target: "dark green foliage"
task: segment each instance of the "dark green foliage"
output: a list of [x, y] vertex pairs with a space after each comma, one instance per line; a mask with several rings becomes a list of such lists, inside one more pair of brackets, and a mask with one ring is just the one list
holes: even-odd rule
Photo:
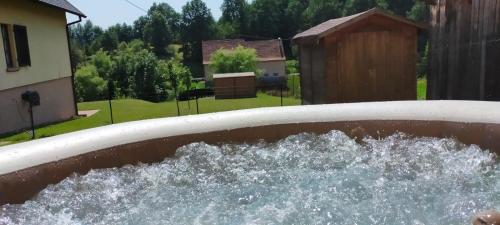
[[421, 56], [419, 61], [417, 65], [417, 76], [420, 78], [426, 77], [428, 72], [429, 60], [429, 43], [427, 42], [425, 46], [425, 50], [421, 53]]
[[226, 32], [220, 35], [227, 38], [235, 38], [241, 34], [245, 34], [248, 28], [249, 8], [248, 3], [244, 0], [224, 0], [224, 1], [221, 7], [222, 12], [222, 16], [219, 21], [219, 25], [220, 29], [224, 32]]
[[100, 100], [105, 98], [105, 94], [107, 90], [106, 86], [106, 82], [100, 77], [95, 66], [91, 65], [87, 65], [79, 68], [75, 75], [75, 90], [77, 97], [80, 102], [85, 101], [91, 101]]
[[[386, 9], [389, 7], [388, 0], [346, 0], [344, 7], [344, 15], [350, 15], [362, 12], [370, 9], [376, 7], [384, 9]], [[395, 0], [397, 1], [391, 1], [391, 3], [397, 2], [400, 0]]]
[[134, 36], [133, 27], [124, 23], [122, 24], [117, 24], [112, 26], [108, 28], [108, 32], [112, 32], [116, 34], [117, 38], [119, 43], [124, 42], [129, 42], [134, 39]]
[[94, 52], [100, 50], [98, 49], [102, 49], [105, 51], [111, 52], [117, 48], [119, 43], [118, 39], [118, 35], [115, 32], [108, 30], [102, 34], [97, 40], [92, 47], [93, 51]]
[[202, 59], [202, 50], [201, 52], [202, 41], [212, 39], [215, 35], [216, 25], [214, 20], [210, 11], [204, 2], [200, 0], [192, 0], [185, 5], [182, 9], [181, 24], [181, 37], [184, 43], [183, 51], [184, 53], [184, 57], [186, 61], [195, 62], [201, 63]]
[[280, 29], [285, 29], [286, 23], [282, 23], [286, 19], [283, 9], [287, 8], [286, 0], [255, 0], [251, 5], [250, 9], [250, 13], [251, 17], [249, 21], [250, 34], [255, 34], [255, 35], [266, 39], [271, 38], [275, 38], [280, 36]]
[[299, 64], [298, 60], [287, 60], [286, 63], [286, 73], [287, 75], [298, 74], [299, 72]]
[[144, 28], [148, 22], [149, 21], [148, 17], [144, 16], [140, 16], [135, 22], [134, 20], [133, 29], [133, 35], [134, 39], [141, 39], [143, 38]]
[[172, 40], [171, 33], [169, 26], [167, 25], [167, 21], [163, 15], [160, 12], [154, 11], [150, 17], [150, 19], [144, 28], [144, 41], [152, 47], [155, 54], [159, 57], [164, 58], [168, 56], [167, 50], [168, 44], [170, 44]]
[[211, 58], [211, 68], [214, 73], [227, 73], [250, 72], [254, 72], [258, 75], [257, 66], [257, 54], [255, 49], [245, 48], [240, 46], [232, 50], [219, 50], [214, 53]]
[[425, 3], [421, 1], [417, 1], [413, 6], [409, 12], [407, 14], [408, 18], [415, 20], [415, 21], [424, 22], [429, 20], [430, 14], [429, 8]]
[[341, 17], [343, 12], [343, 2], [338, 0], [311, 0], [310, 4], [304, 12], [304, 17], [308, 26], [313, 26], [321, 23], [331, 19]]

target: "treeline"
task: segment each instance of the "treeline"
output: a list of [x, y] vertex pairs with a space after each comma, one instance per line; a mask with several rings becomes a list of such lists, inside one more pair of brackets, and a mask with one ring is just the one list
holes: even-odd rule
[[[181, 84], [191, 76], [203, 77], [201, 44], [203, 40], [217, 39], [240, 38], [253, 40], [260, 39], [282, 38], [285, 43], [286, 54], [290, 59], [295, 56], [289, 41], [294, 35], [315, 25], [330, 19], [349, 15], [377, 7], [385, 9], [399, 15], [405, 16], [418, 21], [427, 20], [427, 8], [423, 1], [413, 0], [255, 0], [249, 3], [245, 0], [224, 0], [221, 7], [222, 17], [216, 21], [203, 0], [190, 0], [179, 13], [166, 3], [154, 4], [145, 16], [141, 16], [132, 24], [117, 24], [104, 30], [88, 21], [73, 27], [71, 32], [73, 68], [79, 68], [81, 74], [89, 75], [90, 71], [104, 81], [112, 80], [117, 88], [117, 93], [125, 97], [134, 97], [156, 101], [171, 98], [172, 88], [170, 77], [179, 77]], [[109, 71], [101, 69], [101, 65], [95, 65], [95, 59], [103, 55], [110, 58], [111, 66]], [[181, 68], [183, 75], [167, 74], [174, 72], [157, 69], [166, 66]], [[121, 66], [125, 59], [132, 60], [126, 69]], [[144, 68], [144, 65], [153, 65], [156, 74], [152, 75], [153, 69]], [[78, 96], [84, 101], [95, 100]], [[81, 71], [82, 68], [87, 69], [85, 73]], [[92, 97], [98, 99], [100, 95]]]

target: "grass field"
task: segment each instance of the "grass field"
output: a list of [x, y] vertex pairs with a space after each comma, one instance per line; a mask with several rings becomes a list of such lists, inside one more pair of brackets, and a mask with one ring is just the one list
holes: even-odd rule
[[427, 80], [424, 78], [418, 80], [417, 89], [417, 94], [418, 100], [426, 100], [427, 84]]
[[[177, 111], [176, 102], [153, 103], [139, 100], [130, 99], [114, 100], [113, 105], [114, 122], [119, 123], [147, 119], [177, 116]], [[48, 137], [70, 132], [91, 128], [108, 125], [110, 124], [110, 120], [109, 105], [107, 101], [94, 102], [78, 103], [79, 110], [101, 110], [92, 117], [85, 118], [81, 118], [43, 127], [36, 129], [36, 134], [37, 138]], [[251, 108], [281, 106], [281, 98], [258, 93], [258, 98], [240, 99], [216, 100], [212, 98], [200, 99], [199, 104], [200, 113], [205, 113], [226, 111]], [[30, 140], [30, 135], [26, 132], [18, 134], [0, 138], [0, 146]], [[190, 101], [190, 103], [186, 102], [180, 102], [181, 115], [185, 115], [196, 114], [196, 101]], [[296, 105], [300, 105], [300, 99], [288, 98], [284, 98], [284, 106]]]
[[[113, 100], [113, 106], [114, 122], [119, 123], [139, 120], [177, 116], [177, 108], [175, 102], [154, 103], [132, 99], [124, 99], [122, 100]], [[97, 102], [78, 103], [79, 110], [100, 110], [97, 114], [88, 118], [81, 118], [37, 128], [36, 133], [37, 138], [48, 137], [70, 132], [102, 126], [109, 125], [110, 121], [109, 105], [107, 101], [101, 101]], [[257, 98], [241, 99], [216, 100], [212, 98], [200, 99], [199, 104], [200, 113], [206, 113], [226, 111], [251, 108], [281, 106], [281, 98], [259, 93]], [[0, 146], [30, 140], [30, 135], [26, 132], [0, 138]], [[188, 102], [180, 102], [181, 115], [189, 115], [196, 114], [196, 105], [195, 101]], [[426, 79], [419, 79], [417, 90], [419, 100], [426, 100], [426, 95], [427, 83]], [[300, 99], [290, 98], [284, 98], [284, 106], [295, 105], [300, 105]]]

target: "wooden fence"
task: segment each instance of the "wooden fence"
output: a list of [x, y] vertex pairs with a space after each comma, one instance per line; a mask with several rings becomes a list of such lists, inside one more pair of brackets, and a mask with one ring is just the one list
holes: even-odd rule
[[476, 100], [500, 100], [500, 0], [427, 0], [431, 5], [432, 22], [431, 22], [429, 84], [428, 99], [453, 99]]

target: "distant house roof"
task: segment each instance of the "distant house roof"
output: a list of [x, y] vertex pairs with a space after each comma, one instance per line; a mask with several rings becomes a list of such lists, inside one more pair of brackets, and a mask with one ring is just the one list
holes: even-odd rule
[[241, 73], [232, 73], [218, 74], [214, 74], [213, 77], [214, 79], [227, 78], [247, 77], [255, 77], [255, 73], [253, 72], [243, 72]]
[[77, 15], [77, 16], [86, 17], [85, 14], [78, 9], [69, 2], [66, 0], [33, 0], [37, 2], [48, 6], [57, 8], [65, 11], [69, 13]]
[[378, 15], [386, 17], [400, 22], [408, 25], [416, 27], [420, 29], [426, 29], [426, 26], [410, 20], [404, 17], [392, 14], [383, 10], [376, 8], [374, 8], [367, 11], [356, 14], [350, 16], [333, 19], [327, 21], [296, 35], [293, 39], [294, 42], [298, 41], [302, 39], [310, 39], [317, 40], [342, 29], [366, 18], [374, 15]]
[[271, 61], [286, 60], [284, 52], [283, 47], [282, 41], [279, 39], [259, 41], [246, 41], [242, 39], [229, 39], [227, 40], [219, 40], [203, 41], [202, 45], [203, 57], [203, 64], [211, 64], [210, 59], [212, 54], [216, 51], [220, 49], [231, 50], [236, 48], [241, 45], [243, 47], [256, 49], [257, 55], [259, 61]]

